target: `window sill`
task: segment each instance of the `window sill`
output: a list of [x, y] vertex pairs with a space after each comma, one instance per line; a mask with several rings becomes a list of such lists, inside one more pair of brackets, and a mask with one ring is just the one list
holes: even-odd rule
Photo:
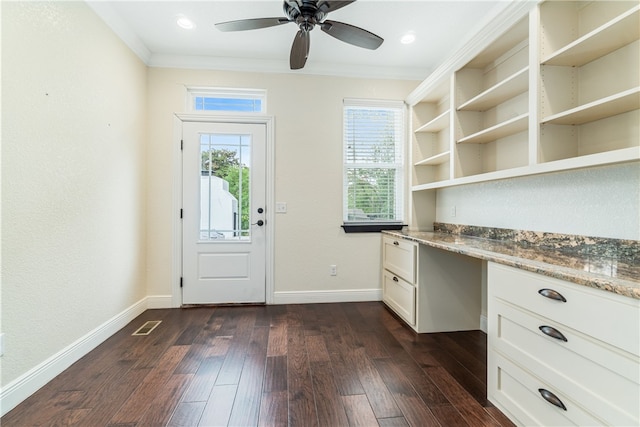
[[385, 230], [401, 230], [406, 224], [399, 223], [393, 222], [395, 223], [346, 223], [341, 226], [344, 229], [345, 233], [358, 233], [375, 232], [379, 232]]

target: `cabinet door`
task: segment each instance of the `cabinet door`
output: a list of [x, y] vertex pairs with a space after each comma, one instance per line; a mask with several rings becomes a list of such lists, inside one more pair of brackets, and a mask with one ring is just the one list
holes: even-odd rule
[[399, 239], [395, 239], [386, 235], [383, 239], [383, 267], [411, 284], [416, 284], [416, 262], [417, 244]]
[[411, 325], [415, 325], [415, 287], [387, 270], [383, 271], [383, 301], [407, 322]]

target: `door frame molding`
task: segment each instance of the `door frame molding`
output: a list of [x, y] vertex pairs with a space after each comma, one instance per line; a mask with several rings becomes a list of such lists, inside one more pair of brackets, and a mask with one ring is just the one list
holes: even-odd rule
[[172, 237], [173, 241], [171, 277], [172, 283], [172, 307], [182, 307], [182, 290], [180, 286], [180, 279], [182, 275], [182, 220], [179, 215], [182, 207], [182, 190], [183, 186], [181, 141], [182, 137], [182, 126], [184, 122], [222, 123], [264, 124], [266, 133], [266, 205], [265, 220], [267, 225], [266, 229], [265, 262], [265, 304], [274, 304], [274, 246], [275, 206], [274, 189], [275, 177], [274, 117], [266, 115], [244, 115], [209, 113], [175, 113], [174, 122], [172, 159], [173, 158], [172, 224]]

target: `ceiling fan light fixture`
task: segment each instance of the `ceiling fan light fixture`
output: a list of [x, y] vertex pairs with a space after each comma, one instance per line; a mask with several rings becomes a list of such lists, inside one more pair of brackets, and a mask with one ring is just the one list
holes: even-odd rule
[[416, 39], [416, 37], [414, 33], [412, 32], [410, 32], [405, 34], [401, 37], [400, 42], [403, 44], [409, 44], [413, 43]]
[[190, 19], [183, 15], [179, 15], [177, 18], [176, 23], [178, 26], [184, 29], [190, 30], [195, 28], [195, 26], [194, 22], [190, 20]]

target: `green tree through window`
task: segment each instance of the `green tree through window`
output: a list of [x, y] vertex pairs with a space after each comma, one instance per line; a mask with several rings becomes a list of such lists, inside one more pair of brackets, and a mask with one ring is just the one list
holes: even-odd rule
[[249, 180], [250, 172], [249, 167], [240, 164], [236, 151], [223, 149], [212, 149], [207, 151], [202, 151], [202, 171], [207, 172], [211, 171], [212, 175], [223, 179], [229, 183], [229, 192], [238, 200], [242, 200], [240, 216], [240, 230], [249, 230], [249, 215], [250, 211], [249, 200]]
[[387, 102], [365, 101], [361, 100], [350, 106], [345, 99], [344, 116], [344, 158], [345, 164], [344, 187], [345, 196], [344, 200], [346, 209], [344, 217], [345, 222], [379, 222], [402, 221], [403, 194], [402, 189], [404, 130], [403, 119], [404, 105], [396, 102], [391, 105]]

